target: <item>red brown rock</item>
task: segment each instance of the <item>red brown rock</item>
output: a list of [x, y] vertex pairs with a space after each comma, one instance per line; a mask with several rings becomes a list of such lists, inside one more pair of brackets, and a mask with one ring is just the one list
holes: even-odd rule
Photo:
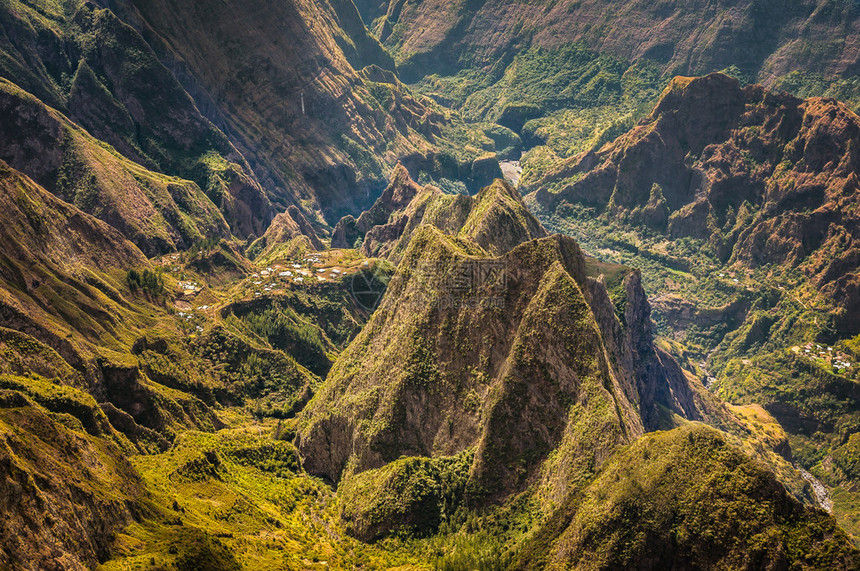
[[[689, 236], [706, 240], [724, 261], [755, 267], [778, 260], [778, 264], [800, 268], [837, 304], [837, 327], [854, 331], [860, 324], [850, 318], [860, 302], [857, 287], [860, 252], [860, 215], [856, 209], [860, 191], [857, 174], [860, 163], [860, 118], [842, 104], [832, 99], [814, 98], [806, 100], [767, 91], [759, 85], [742, 88], [736, 80], [717, 74], [701, 78], [674, 78], [650, 115], [632, 130], [597, 151], [576, 156], [554, 169], [531, 187], [538, 201], [553, 208], [563, 202], [586, 204], [633, 224], [641, 223], [642, 212], [655, 206], [653, 188], [658, 185], [670, 213], [666, 232], [673, 237]], [[558, 192], [549, 192], [548, 185], [560, 183]]]

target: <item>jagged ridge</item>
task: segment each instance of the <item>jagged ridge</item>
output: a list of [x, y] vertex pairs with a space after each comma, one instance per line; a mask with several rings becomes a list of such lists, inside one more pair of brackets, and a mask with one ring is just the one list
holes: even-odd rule
[[554, 209], [563, 202], [584, 204], [628, 223], [648, 225], [675, 238], [689, 236], [706, 240], [722, 260], [754, 267], [777, 260], [780, 266], [802, 268], [816, 286], [836, 304], [836, 328], [856, 333], [857, 323], [852, 317], [860, 308], [860, 277], [857, 273], [860, 223], [852, 206], [860, 189], [856, 173], [860, 164], [860, 118], [835, 100], [815, 98], [807, 100], [770, 93], [757, 85], [742, 89], [736, 80], [717, 74], [701, 78], [675, 78], [649, 116], [639, 126], [602, 149], [577, 155], [530, 186], [537, 201]]

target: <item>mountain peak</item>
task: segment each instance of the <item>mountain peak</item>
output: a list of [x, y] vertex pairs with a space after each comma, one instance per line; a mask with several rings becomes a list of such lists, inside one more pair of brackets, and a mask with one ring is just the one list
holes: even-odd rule
[[546, 231], [539, 222], [528, 210], [518, 192], [506, 182], [497, 178], [491, 185], [482, 189], [475, 198], [470, 214], [459, 234], [468, 236], [490, 252], [497, 255], [510, 250], [516, 246], [529, 240], [546, 236]]

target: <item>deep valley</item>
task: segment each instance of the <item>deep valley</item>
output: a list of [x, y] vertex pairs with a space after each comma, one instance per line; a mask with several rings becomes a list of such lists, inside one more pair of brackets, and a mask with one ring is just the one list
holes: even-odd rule
[[0, 13], [0, 570], [261, 570], [860, 569], [860, 69], [860, 7], [837, 0], [684, 2], [347, 0], [4, 0]]

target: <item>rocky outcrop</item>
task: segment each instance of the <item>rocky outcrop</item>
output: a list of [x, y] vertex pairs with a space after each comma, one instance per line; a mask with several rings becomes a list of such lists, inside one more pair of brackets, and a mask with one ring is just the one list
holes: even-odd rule
[[[860, 222], [852, 205], [860, 188], [856, 173], [860, 163], [860, 119], [840, 103], [830, 99], [802, 99], [771, 93], [758, 85], [742, 89], [736, 80], [717, 74], [701, 78], [674, 78], [650, 115], [632, 130], [598, 151], [579, 155], [562, 164], [530, 187], [538, 201], [551, 208], [566, 202], [584, 204], [633, 225], [648, 223], [675, 238], [688, 236], [703, 239], [723, 261], [754, 267], [777, 260], [782, 267], [800, 267], [836, 305], [835, 327], [846, 332], [856, 331], [857, 323], [851, 323], [850, 310], [858, 306], [856, 283]], [[655, 218], [658, 207], [665, 212]]]
[[355, 240], [367, 234], [373, 227], [387, 223], [393, 213], [404, 209], [418, 193], [422, 189], [410, 177], [408, 171], [402, 164], [398, 164], [392, 173], [390, 182], [382, 194], [369, 209], [361, 213], [358, 219], [348, 216], [339, 221], [333, 232], [332, 247], [349, 248], [353, 247]]
[[532, 214], [526, 209], [518, 192], [505, 181], [498, 179], [486, 187], [473, 199], [469, 215], [459, 232], [460, 236], [469, 238], [493, 255], [500, 255], [527, 241], [547, 236], [546, 231]]
[[404, 167], [398, 166], [387, 189], [371, 208], [356, 219], [350, 216], [341, 220], [335, 228], [332, 241], [335, 246], [350, 247], [361, 241], [361, 250], [364, 255], [372, 257], [386, 257], [395, 262], [400, 260], [407, 248], [413, 232], [422, 224], [431, 224], [446, 233], [470, 239], [493, 255], [500, 255], [527, 241], [547, 236], [546, 231], [523, 204], [520, 195], [507, 183], [498, 179], [480, 191], [477, 196], [447, 195], [431, 184], [422, 188], [413, 181]]
[[[492, 183], [495, 178], [504, 178], [498, 161], [500, 157], [495, 152], [483, 153], [476, 157], [467, 157], [457, 160], [450, 152], [427, 151], [410, 154], [400, 157], [400, 163], [405, 166], [413, 179], [418, 179], [422, 173], [434, 180], [445, 179], [462, 182], [470, 194], [476, 193], [482, 188]], [[498, 125], [494, 125], [486, 132], [487, 136], [495, 141], [497, 151], [503, 151], [507, 146], [516, 145], [518, 140], [517, 135]], [[498, 137], [493, 137], [494, 130], [501, 131]]]
[[286, 245], [295, 238], [304, 237], [312, 249], [321, 251], [324, 247], [315, 230], [297, 207], [291, 206], [284, 212], [276, 216], [263, 236], [252, 243], [248, 248], [247, 253], [250, 258], [264, 257], [281, 245]]
[[115, 407], [131, 416], [136, 424], [162, 434], [173, 436], [176, 430], [184, 427], [195, 426], [209, 431], [225, 427], [212, 410], [196, 397], [179, 392], [171, 394], [162, 387], [155, 384], [143, 375], [137, 365], [131, 366], [122, 364], [104, 363], [101, 368], [102, 382], [95, 391], [103, 400], [109, 402]]
[[703, 413], [707, 414], [708, 406], [700, 401], [678, 364], [665, 352], [655, 347], [651, 317], [651, 308], [641, 282], [641, 273], [625, 267], [622, 275], [614, 277], [615, 300], [610, 299], [604, 274], [589, 278], [589, 288], [592, 294], [591, 305], [609, 351], [614, 356], [613, 363], [618, 375], [630, 379], [629, 384], [637, 389], [627, 397], [638, 403], [643, 424], [647, 431], [661, 429], [665, 420], [665, 411], [670, 411], [678, 416], [692, 420], [703, 420]]

